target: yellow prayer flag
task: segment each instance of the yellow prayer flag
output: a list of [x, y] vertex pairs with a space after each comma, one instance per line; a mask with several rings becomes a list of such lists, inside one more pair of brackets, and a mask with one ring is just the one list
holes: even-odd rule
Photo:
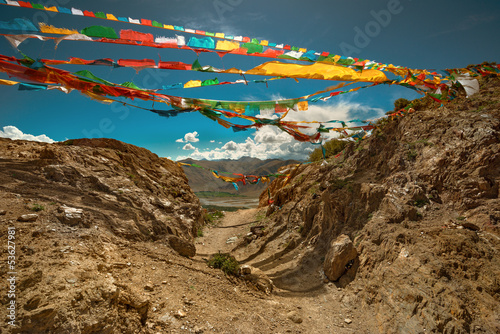
[[290, 63], [283, 63], [276, 61], [267, 62], [245, 72], [246, 74], [295, 78], [317, 79], [324, 80], [349, 81], [370, 82], [383, 82], [388, 80], [385, 74], [378, 70], [365, 70], [358, 72], [353, 69], [329, 63], [315, 63], [311, 65], [302, 65]]
[[187, 82], [184, 86], [184, 88], [190, 88], [197, 87], [201, 87], [201, 85], [202, 81], [200, 80], [191, 80]]
[[41, 22], [39, 23], [40, 31], [43, 33], [62, 34], [64, 35], [79, 34], [79, 31], [73, 29], [73, 30], [68, 29], [64, 28], [57, 28], [53, 26], [45, 24], [46, 23]]
[[233, 50], [239, 49], [240, 44], [238, 42], [234, 42], [223, 40], [219, 41], [218, 41], [216, 45], [216, 50], [230, 51]]
[[174, 27], [172, 25], [168, 25], [164, 24], [163, 27], [166, 29], [174, 30]]
[[17, 84], [18, 84], [18, 82], [9, 80], [1, 79], [0, 80], [0, 84], [3, 85], [7, 85], [11, 86]]
[[57, 12], [58, 12], [58, 10], [56, 6], [49, 7], [45, 6], [44, 5], [44, 9], [48, 11]]
[[113, 20], [118, 21], [116, 17], [112, 14], [106, 14], [106, 18], [109, 20]]
[[299, 48], [299, 52], [306, 53], [307, 51], [307, 49], [305, 48]]
[[215, 37], [218, 38], [225, 38], [225, 34], [223, 33], [215, 33]]
[[260, 43], [260, 45], [267, 46], [268, 46], [268, 41], [266, 40], [262, 40]]
[[299, 111], [303, 111], [308, 110], [308, 101], [302, 101], [297, 103], [298, 109]]

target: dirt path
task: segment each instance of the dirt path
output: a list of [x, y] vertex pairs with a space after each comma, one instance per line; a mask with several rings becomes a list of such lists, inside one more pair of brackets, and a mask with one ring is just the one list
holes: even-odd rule
[[198, 238], [196, 241], [196, 249], [197, 257], [208, 258], [209, 256], [218, 252], [230, 252], [235, 246], [236, 242], [228, 242], [228, 239], [236, 237], [240, 238], [246, 235], [249, 231], [249, 227], [255, 220], [255, 215], [259, 212], [257, 208], [253, 209], [239, 210], [235, 212], [227, 212], [217, 225], [213, 227], [208, 226], [203, 229], [203, 237]]
[[[255, 259], [245, 263], [257, 266], [272, 277], [275, 283], [282, 282], [276, 285], [273, 294], [267, 297], [265, 303], [274, 304], [278, 310], [284, 308], [290, 312], [294, 312], [301, 320], [300, 324], [289, 323], [289, 333], [369, 333], [361, 320], [363, 311], [357, 308], [358, 302], [353, 294], [343, 289], [338, 289], [333, 283], [321, 284], [319, 288], [308, 289], [302, 286], [306, 275], [309, 279], [309, 287], [317, 285], [318, 278], [313, 277], [315, 273], [304, 274], [284, 279], [272, 276], [275, 270], [259, 265], [259, 259], [272, 257], [276, 249], [269, 247]], [[196, 259], [200, 261], [218, 252], [231, 252], [239, 241], [243, 237], [249, 232], [250, 226], [257, 222], [256, 217], [260, 209], [247, 209], [234, 212], [227, 212], [225, 216], [217, 225], [212, 227], [208, 226], [203, 229], [203, 237], [198, 237], [195, 243], [197, 251]], [[232, 253], [239, 261], [253, 252], [241, 250]], [[292, 269], [296, 262], [289, 262], [287, 269]], [[239, 238], [234, 242], [228, 243], [228, 238]], [[299, 278], [302, 283], [292, 282]]]

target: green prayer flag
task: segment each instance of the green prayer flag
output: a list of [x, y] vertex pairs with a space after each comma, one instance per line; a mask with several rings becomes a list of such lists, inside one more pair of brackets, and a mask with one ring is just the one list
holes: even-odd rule
[[135, 83], [131, 82], [125, 82], [121, 84], [121, 86], [130, 88], [144, 91], [146, 89], [143, 89], [137, 86]]
[[81, 33], [87, 36], [92, 37], [101, 37], [113, 39], [118, 39], [118, 36], [113, 28], [101, 26], [91, 26], [81, 30]]
[[84, 70], [80, 71], [74, 73], [77, 75], [91, 80], [89, 81], [95, 81], [106, 84], [107, 85], [113, 86], [114, 84], [98, 77], [96, 76], [91, 72], [87, 70]]
[[201, 64], [199, 62], [197, 58], [193, 63], [192, 66], [192, 70], [196, 71], [200, 71], [202, 68]]
[[156, 21], [152, 21], [152, 26], [156, 27], [163, 28], [163, 24], [160, 23]]
[[204, 86], [215, 85], [219, 84], [219, 80], [216, 78], [214, 79], [204, 80], [201, 84], [201, 86]]
[[263, 51], [263, 47], [262, 45], [258, 45], [251, 43], [245, 43], [241, 46], [246, 49], [247, 49], [247, 54], [260, 53], [264, 52]]
[[96, 18], [99, 18], [106, 19], [106, 14], [102, 12], [96, 12], [94, 13]]

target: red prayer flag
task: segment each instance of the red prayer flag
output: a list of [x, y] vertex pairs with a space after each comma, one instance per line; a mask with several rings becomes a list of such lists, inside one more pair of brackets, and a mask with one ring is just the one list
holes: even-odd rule
[[84, 10], [83, 12], [84, 16], [91, 17], [95, 17], [95, 14], [94, 13], [90, 11]]
[[140, 60], [132, 59], [119, 59], [118, 61], [118, 65], [123, 66], [133, 66], [137, 67], [146, 66], [150, 66], [155, 67], [156, 65], [155, 61], [151, 59], [144, 59]]
[[121, 30], [120, 33], [120, 39], [148, 42], [154, 43], [154, 37], [152, 34], [148, 33], [144, 33], [131, 30]]
[[147, 19], [141, 19], [141, 24], [144, 25], [148, 26], [152, 26], [152, 21]]
[[21, 7], [32, 8], [32, 4], [30, 2], [22, 1], [18, 1], [18, 2], [20, 6]]

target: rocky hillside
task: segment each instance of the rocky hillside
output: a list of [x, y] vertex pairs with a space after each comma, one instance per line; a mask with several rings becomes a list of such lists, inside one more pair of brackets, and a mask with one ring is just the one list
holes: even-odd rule
[[[164, 256], [173, 256], [178, 253], [185, 256], [193, 256], [195, 251], [193, 239], [203, 222], [202, 212], [198, 200], [189, 187], [183, 171], [173, 162], [159, 157], [147, 150], [110, 139], [83, 139], [51, 144], [0, 139], [0, 212], [2, 252], [2, 262], [7, 260], [7, 230], [14, 231], [14, 251], [16, 264], [12, 268], [2, 265], [1, 270], [2, 281], [8, 276], [8, 272], [16, 271], [15, 298], [10, 298], [3, 288], [0, 298], [2, 309], [0, 313], [5, 321], [6, 306], [14, 300], [17, 306], [15, 314], [17, 327], [11, 327], [3, 320], [0, 327], [8, 332], [37, 333], [113, 332], [113, 328], [134, 329], [143, 327], [150, 304], [141, 291], [149, 279], [141, 275], [140, 267], [146, 263], [144, 258], [133, 259], [138, 254], [160, 247]], [[128, 273], [118, 278], [112, 276], [113, 269]]]
[[[206, 168], [222, 172], [240, 173], [247, 175], [267, 175], [277, 173], [278, 169], [285, 165], [296, 164], [300, 161], [292, 160], [271, 159], [263, 160], [256, 158], [244, 157], [235, 161], [228, 159], [211, 161], [203, 160], [203, 161], [188, 159], [181, 161], [185, 163], [196, 164]], [[262, 191], [267, 188], [267, 183], [262, 183], [239, 187], [237, 191], [232, 184], [213, 177], [210, 171], [193, 167], [185, 166], [183, 168], [189, 181], [190, 186], [194, 192], [206, 191], [227, 192], [234, 194], [252, 197], [258, 197]]]
[[[276, 180], [270, 185], [273, 202], [261, 222], [266, 235], [241, 245], [239, 249], [253, 249], [253, 255], [249, 256], [255, 266], [267, 272], [277, 286], [296, 292], [320, 289], [324, 282], [331, 281], [352, 294], [342, 302], [351, 308], [362, 310], [367, 316], [362, 321], [375, 333], [500, 333], [500, 82], [496, 77], [482, 80], [480, 93], [469, 98], [460, 97], [443, 107], [436, 106], [400, 117], [381, 125], [367, 140], [350, 144], [339, 158], [330, 158], [326, 161], [302, 166], [294, 171], [289, 180]], [[261, 194], [261, 205], [268, 205], [266, 192]]]

